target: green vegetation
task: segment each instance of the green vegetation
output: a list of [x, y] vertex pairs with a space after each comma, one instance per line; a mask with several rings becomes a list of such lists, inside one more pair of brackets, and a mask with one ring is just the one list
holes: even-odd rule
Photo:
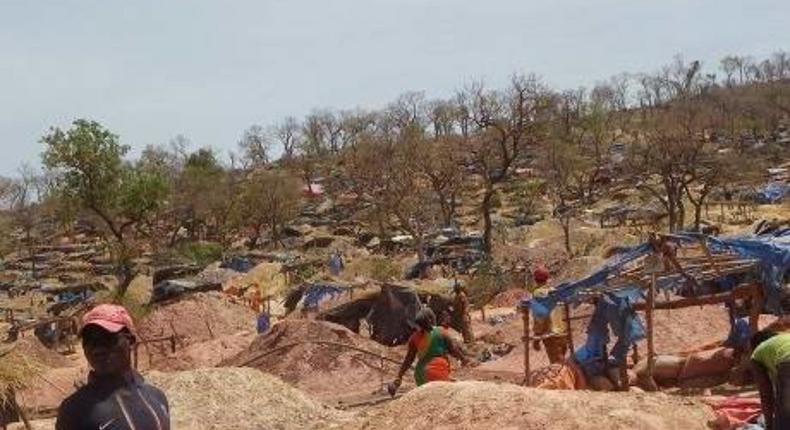
[[183, 244], [178, 247], [178, 254], [192, 262], [199, 265], [206, 265], [217, 260], [221, 259], [224, 251], [221, 244], [208, 242], [193, 242]]

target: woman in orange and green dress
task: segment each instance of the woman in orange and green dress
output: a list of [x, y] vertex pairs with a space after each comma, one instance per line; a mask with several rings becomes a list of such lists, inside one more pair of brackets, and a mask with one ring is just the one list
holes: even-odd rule
[[447, 381], [451, 380], [450, 376], [451, 368], [448, 355], [452, 355], [461, 361], [464, 366], [471, 363], [456, 342], [451, 338], [446, 328], [436, 325], [436, 316], [428, 307], [418, 311], [415, 321], [415, 330], [408, 342], [408, 351], [397, 377], [393, 384], [394, 391], [401, 385], [403, 376], [417, 358], [414, 374], [416, 383], [419, 386], [432, 381]]

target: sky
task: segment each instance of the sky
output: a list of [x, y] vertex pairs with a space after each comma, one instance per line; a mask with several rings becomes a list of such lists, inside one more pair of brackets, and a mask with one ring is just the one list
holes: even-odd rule
[[224, 153], [234, 148], [244, 129], [253, 124], [272, 124], [289, 115], [302, 117], [314, 109], [381, 108], [405, 91], [424, 91], [428, 98], [449, 96], [469, 82], [482, 79], [491, 86], [502, 86], [513, 73], [537, 73], [555, 87], [589, 86], [619, 72], [650, 72], [669, 62], [676, 53], [714, 68], [720, 58], [731, 53], [762, 58], [779, 49], [790, 50], [790, 0], [230, 0], [42, 0], [34, 1], [0, 0], [0, 175], [12, 175], [22, 163], [38, 164], [43, 147], [39, 140], [51, 126], [67, 127], [76, 118], [91, 118], [104, 124], [137, 152], [147, 144], [165, 144], [178, 133], [187, 136], [195, 147], [211, 146]]

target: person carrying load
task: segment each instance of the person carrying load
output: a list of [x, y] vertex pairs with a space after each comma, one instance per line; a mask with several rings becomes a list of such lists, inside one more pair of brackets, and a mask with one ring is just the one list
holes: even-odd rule
[[451, 381], [450, 375], [451, 369], [448, 355], [452, 355], [462, 362], [464, 366], [469, 365], [470, 361], [446, 329], [436, 325], [436, 316], [430, 308], [424, 308], [417, 312], [414, 323], [415, 331], [408, 340], [408, 351], [395, 381], [387, 386], [392, 396], [402, 384], [402, 378], [416, 358], [417, 362], [414, 373], [416, 385], [420, 386], [428, 382], [437, 381]]

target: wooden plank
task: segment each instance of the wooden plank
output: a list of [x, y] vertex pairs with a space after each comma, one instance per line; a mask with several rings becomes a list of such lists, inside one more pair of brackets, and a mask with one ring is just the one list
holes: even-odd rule
[[[755, 287], [754, 283], [749, 285], [738, 287], [732, 291], [728, 292], [702, 296], [696, 297], [686, 297], [670, 301], [654, 303], [653, 308], [661, 310], [674, 309], [680, 309], [689, 307], [709, 305], [723, 303], [730, 300], [752, 297], [754, 295]], [[648, 307], [648, 303], [641, 302], [634, 304], [634, 309], [638, 311], [646, 311]]]
[[567, 302], [563, 304], [564, 310], [564, 316], [566, 328], [566, 332], [568, 341], [569, 350], [570, 350], [572, 354], [575, 350], [572, 331], [571, 322], [572, 313], [571, 312], [570, 306]]
[[529, 385], [530, 367], [530, 352], [531, 350], [530, 345], [531, 339], [530, 314], [530, 310], [528, 306], [522, 308], [523, 335], [524, 351], [524, 381], [523, 385]]
[[655, 361], [654, 332], [654, 323], [653, 314], [655, 303], [655, 296], [656, 278], [654, 274], [652, 281], [648, 288], [647, 305], [645, 313], [646, 313], [647, 333], [647, 346], [648, 350], [647, 357], [648, 361], [647, 363], [646, 376], [649, 388], [651, 388], [651, 391], [655, 391], [656, 385], [653, 376]]

